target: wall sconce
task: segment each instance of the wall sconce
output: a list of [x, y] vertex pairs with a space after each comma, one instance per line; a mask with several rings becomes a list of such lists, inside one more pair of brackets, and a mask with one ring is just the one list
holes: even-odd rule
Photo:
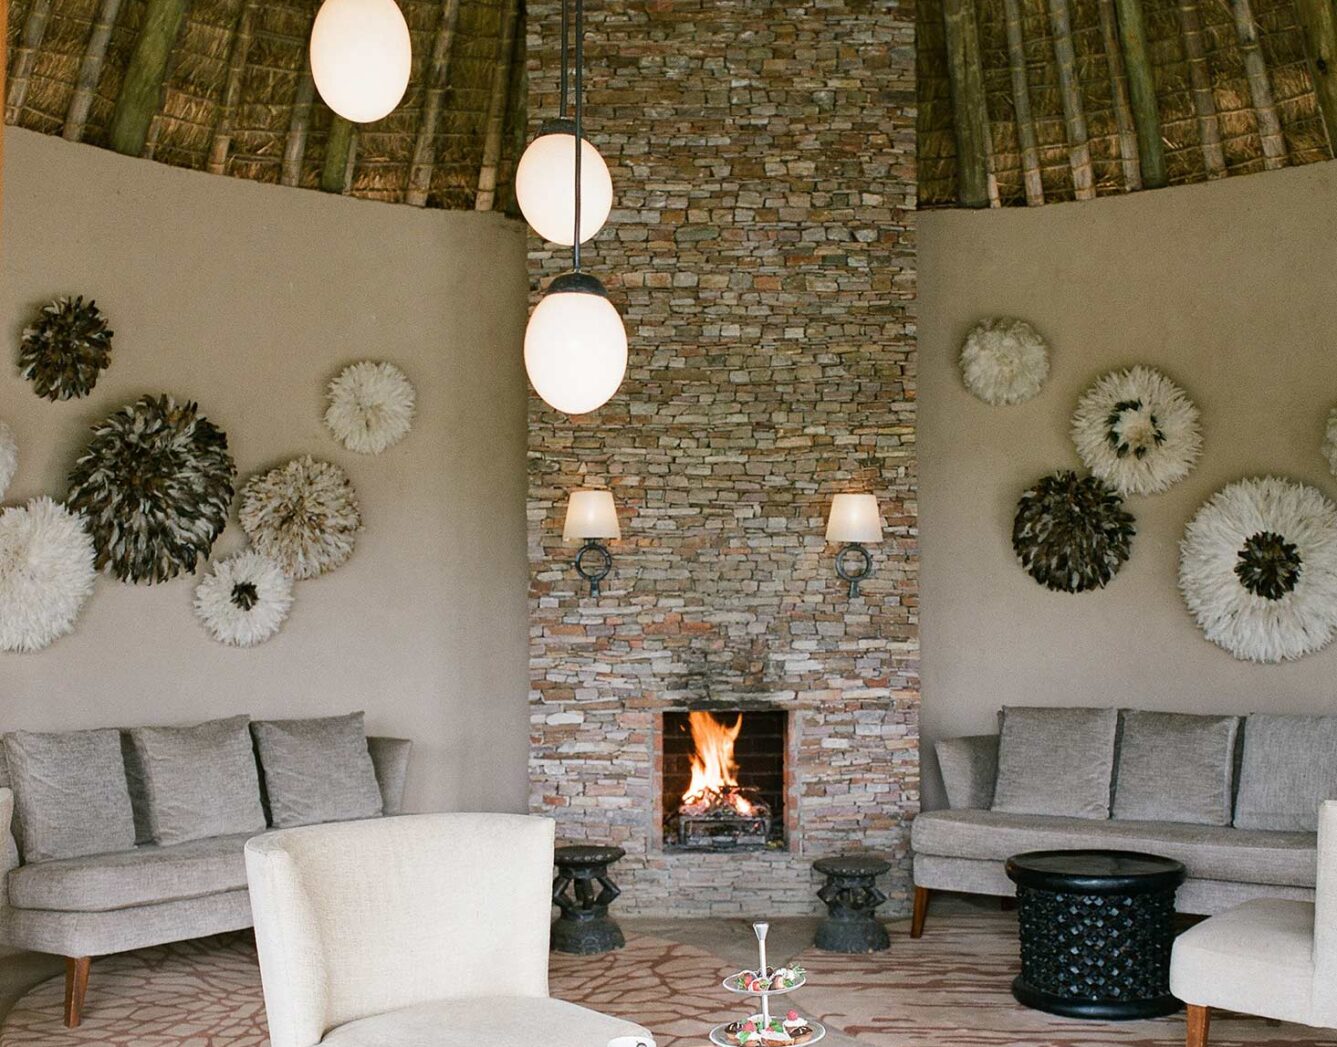
[[[833, 496], [825, 538], [830, 543], [844, 543], [836, 555], [836, 570], [839, 577], [849, 583], [849, 598], [856, 598], [859, 593], [859, 584], [872, 573], [872, 558], [864, 543], [879, 543], [882, 539], [882, 523], [876, 498], [874, 494], [844, 493]], [[847, 564], [854, 560], [854, 572]]]
[[570, 492], [563, 536], [566, 541], [580, 540], [584, 542], [574, 561], [578, 573], [590, 583], [590, 596], [600, 596], [600, 583], [611, 569], [612, 555], [598, 539], [619, 539], [621, 535], [612, 493], [607, 490], [580, 489]]

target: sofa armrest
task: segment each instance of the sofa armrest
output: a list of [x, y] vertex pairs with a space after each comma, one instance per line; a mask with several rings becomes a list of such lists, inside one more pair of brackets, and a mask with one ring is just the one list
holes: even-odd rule
[[14, 813], [14, 794], [11, 788], [0, 788], [0, 826], [4, 826], [0, 837], [0, 906], [8, 906], [7, 874], [20, 865], [19, 852], [11, 825]]
[[396, 738], [369, 736], [367, 740], [369, 754], [373, 763], [377, 780], [383, 799], [383, 814], [388, 815], [401, 814], [409, 759], [412, 747], [412, 740]]
[[949, 804], [952, 809], [988, 809], [992, 804], [997, 776], [999, 735], [980, 735], [940, 740], [934, 744]]

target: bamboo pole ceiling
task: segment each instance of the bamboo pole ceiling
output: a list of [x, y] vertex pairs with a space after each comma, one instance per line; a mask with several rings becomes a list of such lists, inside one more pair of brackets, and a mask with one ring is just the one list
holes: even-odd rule
[[1337, 53], [1337, 34], [1329, 0], [918, 0], [919, 188], [921, 207], [1035, 205], [1201, 181], [1330, 159], [1337, 134], [1337, 85], [1330, 57]]
[[306, 46], [319, 0], [10, 0], [5, 123], [187, 168], [398, 203], [441, 208], [515, 210], [511, 178], [525, 135], [523, 0], [400, 0], [414, 42], [413, 72], [404, 101], [392, 114], [373, 124], [354, 126], [334, 115], [314, 92]]

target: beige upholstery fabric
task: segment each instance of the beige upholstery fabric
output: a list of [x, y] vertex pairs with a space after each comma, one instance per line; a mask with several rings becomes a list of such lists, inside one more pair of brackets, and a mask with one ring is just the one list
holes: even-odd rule
[[[527, 1000], [546, 999], [554, 826], [550, 820], [515, 815], [437, 814], [305, 827], [273, 833], [247, 843], [246, 859], [272, 1047], [312, 1047], [341, 1025], [360, 1023], [345, 1044], [375, 1044], [378, 1026], [397, 1047], [443, 1043], [444, 1031], [432, 1021], [425, 1039], [416, 1039], [404, 1008], [493, 997], [499, 1026], [506, 1027], [503, 1016]], [[534, 1043], [564, 1044], [565, 1026], [532, 1029]], [[473, 1043], [494, 1043], [483, 1018]]]
[[1312, 1025], [1333, 1025], [1337, 1015], [1337, 927], [1333, 926], [1337, 905], [1337, 802], [1326, 802], [1319, 811], [1319, 870], [1315, 904], [1268, 899], [1248, 902], [1191, 928], [1176, 939], [1172, 955], [1171, 992], [1188, 1004], [1226, 1009]]
[[942, 739], [934, 745], [949, 804], [952, 809], [989, 809], [992, 805], [998, 770], [999, 737], [995, 734]]
[[614, 1037], [644, 1034], [640, 1026], [562, 1001], [549, 998], [483, 997], [422, 1005], [350, 1023], [330, 1032], [321, 1043], [333, 1047], [406, 1047], [426, 1043], [436, 1047], [603, 1047]]
[[926, 812], [916, 817], [912, 829], [913, 848], [917, 854], [1003, 861], [1012, 855], [1029, 850], [1103, 848], [1140, 851], [1164, 855], [1185, 863], [1189, 877], [1304, 887], [1313, 887], [1315, 867], [1315, 835], [1306, 832], [1287, 833], [1241, 830], [1225, 827], [1158, 822], [1109, 821], [1098, 822], [1083, 818], [1003, 814], [995, 811], [953, 810]]
[[992, 803], [993, 810], [1006, 813], [1064, 816], [1103, 820], [1109, 817], [1118, 711], [1112, 708], [1061, 708], [1004, 706], [998, 753], [998, 771]]
[[1184, 932], [1175, 942], [1171, 975], [1171, 993], [1187, 1003], [1217, 1007], [1288, 1021], [1308, 1022], [1313, 979], [1312, 936], [1314, 906], [1310, 903], [1267, 899], [1249, 902], [1210, 919]]

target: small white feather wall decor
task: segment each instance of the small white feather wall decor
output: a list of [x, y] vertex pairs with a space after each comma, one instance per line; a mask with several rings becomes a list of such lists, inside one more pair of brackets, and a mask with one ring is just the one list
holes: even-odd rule
[[1337, 506], [1314, 487], [1274, 477], [1244, 479], [1220, 490], [1200, 508], [1187, 527], [1180, 546], [1179, 586], [1190, 611], [1208, 639], [1240, 659], [1269, 664], [1298, 658], [1326, 647], [1337, 630]]
[[1325, 436], [1322, 446], [1322, 451], [1329, 464], [1330, 471], [1337, 477], [1337, 407], [1334, 407], [1329, 413], [1326, 425]]
[[276, 634], [288, 616], [293, 600], [293, 582], [275, 563], [258, 552], [248, 550], [219, 561], [194, 591], [196, 614], [214, 639], [231, 646], [250, 647], [264, 642]]
[[982, 401], [995, 405], [1010, 405], [1027, 401], [1038, 394], [1048, 376], [1050, 367], [1048, 347], [1044, 339], [1028, 322], [1012, 318], [993, 318], [977, 324], [966, 337], [959, 359], [964, 382], [968, 390]]
[[5, 494], [17, 471], [18, 461], [18, 445], [13, 431], [8, 424], [0, 419], [0, 499], [4, 498]]
[[22, 506], [0, 510], [0, 651], [25, 652], [41, 650], [71, 631], [85, 602], [92, 591], [96, 574], [94, 543], [81, 517], [47, 497], [39, 497]]
[[1089, 470], [1124, 495], [1158, 494], [1189, 475], [1203, 449], [1197, 408], [1174, 382], [1160, 372], [1146, 366], [1138, 366], [1104, 375], [1081, 397], [1073, 417], [1071, 432], [1078, 454]]
[[310, 579], [340, 566], [351, 556], [362, 522], [356, 493], [346, 473], [336, 465], [314, 459], [308, 454], [251, 479], [242, 490], [239, 519], [256, 550], [276, 563], [291, 579]]
[[364, 454], [378, 454], [401, 441], [411, 429], [415, 408], [415, 390], [405, 374], [389, 362], [362, 361], [345, 368], [329, 385], [325, 422], [330, 431], [347, 449]]

